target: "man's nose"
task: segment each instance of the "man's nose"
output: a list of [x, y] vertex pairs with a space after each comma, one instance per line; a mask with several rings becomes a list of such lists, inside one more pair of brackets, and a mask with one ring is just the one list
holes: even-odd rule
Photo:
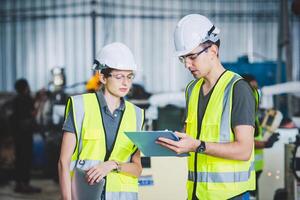
[[192, 65], [192, 63], [193, 62], [189, 61], [189, 59], [186, 59], [185, 62], [185, 68], [189, 70]]

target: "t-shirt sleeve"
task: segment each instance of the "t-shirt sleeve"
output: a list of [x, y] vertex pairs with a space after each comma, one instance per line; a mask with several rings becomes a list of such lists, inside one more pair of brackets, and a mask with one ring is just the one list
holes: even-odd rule
[[250, 86], [247, 82], [243, 80], [239, 80], [234, 86], [233, 94], [232, 109], [232, 113], [231, 120], [232, 118], [231, 124], [232, 128], [239, 125], [250, 125], [254, 127], [255, 127], [255, 99], [253, 93], [253, 92]]
[[76, 133], [75, 132], [75, 128], [74, 124], [73, 115], [72, 108], [70, 108], [68, 112], [68, 114], [66, 118], [65, 119], [62, 130], [66, 132]]

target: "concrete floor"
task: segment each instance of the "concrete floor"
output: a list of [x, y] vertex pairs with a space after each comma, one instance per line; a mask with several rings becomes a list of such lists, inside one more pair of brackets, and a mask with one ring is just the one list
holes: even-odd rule
[[1, 185], [0, 188], [0, 200], [56, 200], [60, 199], [59, 189], [59, 185], [52, 180], [48, 179], [37, 179], [35, 180], [31, 180], [31, 184], [34, 186], [39, 186], [42, 190], [42, 192], [38, 194], [25, 194], [15, 193], [14, 190], [15, 183], [12, 181], [5, 185]]

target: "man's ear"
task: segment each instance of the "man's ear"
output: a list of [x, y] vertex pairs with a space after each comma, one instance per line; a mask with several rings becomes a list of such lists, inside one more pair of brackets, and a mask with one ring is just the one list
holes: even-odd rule
[[218, 53], [219, 49], [216, 45], [212, 45], [210, 48], [211, 52], [217, 56], [218, 56]]

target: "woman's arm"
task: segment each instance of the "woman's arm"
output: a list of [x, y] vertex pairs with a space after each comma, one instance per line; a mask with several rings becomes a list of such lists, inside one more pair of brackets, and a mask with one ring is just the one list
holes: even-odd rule
[[141, 159], [140, 155], [140, 151], [138, 150], [132, 157], [131, 162], [129, 163], [119, 163], [120, 172], [122, 173], [126, 173], [133, 176], [138, 177], [141, 175], [142, 171]]
[[87, 181], [90, 185], [93, 185], [96, 181], [97, 183], [109, 173], [115, 169], [119, 168], [119, 173], [124, 173], [133, 176], [138, 177], [141, 175], [142, 169], [140, 154], [140, 151], [137, 151], [132, 157], [131, 162], [129, 163], [119, 163], [115, 161], [111, 160], [105, 162], [90, 168], [86, 173], [86, 177]]
[[76, 137], [75, 133], [65, 132], [64, 131], [62, 141], [60, 157], [59, 160], [58, 165], [59, 179], [61, 192], [62, 198], [64, 200], [71, 200], [71, 187], [70, 168], [70, 164], [72, 155], [76, 146]]

